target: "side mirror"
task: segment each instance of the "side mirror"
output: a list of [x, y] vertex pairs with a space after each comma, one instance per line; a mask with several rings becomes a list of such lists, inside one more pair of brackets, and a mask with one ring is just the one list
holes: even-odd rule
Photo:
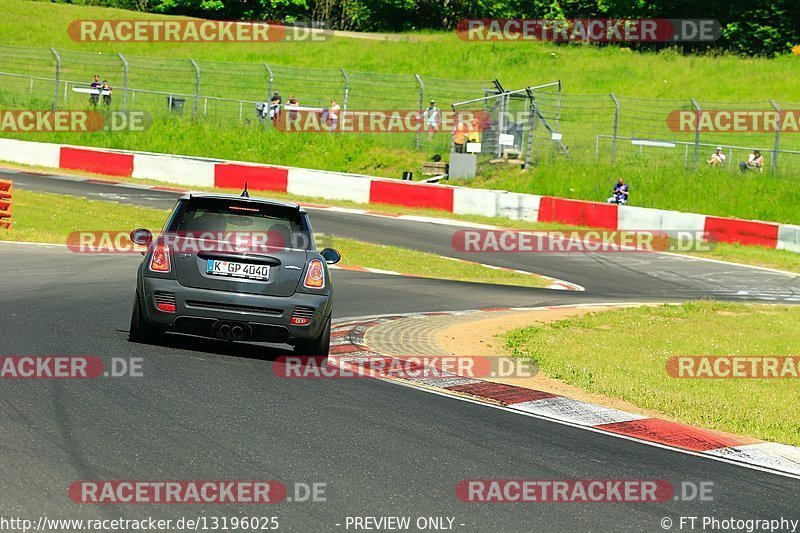
[[153, 240], [153, 236], [152, 232], [147, 229], [140, 228], [134, 230], [130, 233], [130, 237], [132, 242], [138, 245], [146, 246], [150, 244]]
[[338, 263], [341, 259], [341, 254], [336, 249], [330, 248], [324, 248], [320, 253], [326, 261], [327, 264], [334, 264]]

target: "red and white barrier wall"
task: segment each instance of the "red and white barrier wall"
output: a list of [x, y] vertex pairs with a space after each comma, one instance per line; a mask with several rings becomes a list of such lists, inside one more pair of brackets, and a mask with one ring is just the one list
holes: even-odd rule
[[224, 187], [240, 189], [247, 181], [249, 189], [281, 192], [332, 200], [347, 200], [359, 203], [378, 203], [435, 209], [458, 214], [467, 214], [542, 222], [556, 222], [608, 229], [708, 231], [720, 241], [771, 247], [800, 253], [800, 226], [725, 218], [698, 214], [610, 204], [500, 191], [410, 182], [353, 174], [162, 154], [91, 148], [5, 139], [0, 139], [0, 161], [92, 172], [106, 175], [150, 179], [192, 187]]

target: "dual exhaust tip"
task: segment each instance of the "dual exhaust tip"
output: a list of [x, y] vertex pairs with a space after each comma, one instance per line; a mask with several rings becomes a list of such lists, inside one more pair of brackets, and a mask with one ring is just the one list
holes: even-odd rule
[[243, 327], [239, 325], [222, 324], [218, 330], [220, 336], [224, 338], [237, 340], [245, 337], [245, 331]]

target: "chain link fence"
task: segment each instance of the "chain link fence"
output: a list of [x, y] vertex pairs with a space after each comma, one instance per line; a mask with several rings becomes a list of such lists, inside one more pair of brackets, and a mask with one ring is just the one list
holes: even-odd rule
[[[424, 110], [431, 99], [443, 103], [482, 94], [493, 85], [489, 82], [453, 80], [410, 74], [384, 74], [337, 69], [305, 68], [273, 64], [130, 56], [117, 53], [95, 53], [7, 46], [0, 46], [0, 97], [6, 105], [60, 109], [81, 109], [90, 105], [89, 94], [73, 91], [77, 88], [87, 88], [97, 73], [113, 87], [112, 109], [147, 111], [154, 119], [177, 114], [214, 120], [227, 126], [233, 118], [248, 124], [270, 124], [263, 120], [255, 105], [267, 102], [275, 90], [279, 90], [284, 102], [294, 95], [302, 106], [325, 107], [335, 98], [344, 110]], [[448, 135], [437, 135], [432, 139], [416, 133], [401, 134], [386, 137], [387, 144], [411, 149], [442, 150], [448, 146]]]
[[[490, 117], [490, 125], [482, 134], [481, 154], [490, 159], [517, 152], [525, 166], [560, 159], [589, 162], [605, 162], [628, 165], [702, 167], [718, 145], [727, 156], [726, 169], [733, 173], [753, 149], [760, 149], [766, 160], [765, 169], [774, 173], [789, 174], [800, 172], [800, 135], [791, 133], [729, 133], [675, 132], [668, 126], [667, 117], [675, 111], [722, 110], [799, 110], [800, 104], [780, 100], [758, 101], [719, 101], [641, 98], [615, 95], [584, 95], [563, 93], [560, 81], [511, 91], [496, 81], [464, 81], [409, 74], [385, 74], [338, 69], [306, 68], [251, 62], [235, 62], [130, 56], [111, 52], [87, 52], [8, 46], [0, 46], [0, 101], [6, 106], [69, 109], [81, 109], [89, 106], [89, 95], [72, 90], [87, 87], [97, 73], [113, 87], [112, 109], [147, 111], [154, 119], [177, 116], [202, 117], [228, 127], [233, 119], [245, 124], [262, 124], [255, 106], [266, 101], [278, 89], [285, 101], [294, 95], [303, 106], [324, 107], [335, 98], [345, 110], [424, 110], [432, 99], [440, 109], [479, 111]], [[445, 153], [452, 148], [452, 131], [434, 135], [407, 133], [386, 135], [384, 142], [389, 146]]]

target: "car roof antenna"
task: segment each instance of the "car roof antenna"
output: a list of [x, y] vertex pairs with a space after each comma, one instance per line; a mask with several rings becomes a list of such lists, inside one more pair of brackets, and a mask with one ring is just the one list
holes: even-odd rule
[[249, 198], [248, 187], [247, 182], [245, 182], [244, 187], [244, 189], [240, 196], [242, 197]]

